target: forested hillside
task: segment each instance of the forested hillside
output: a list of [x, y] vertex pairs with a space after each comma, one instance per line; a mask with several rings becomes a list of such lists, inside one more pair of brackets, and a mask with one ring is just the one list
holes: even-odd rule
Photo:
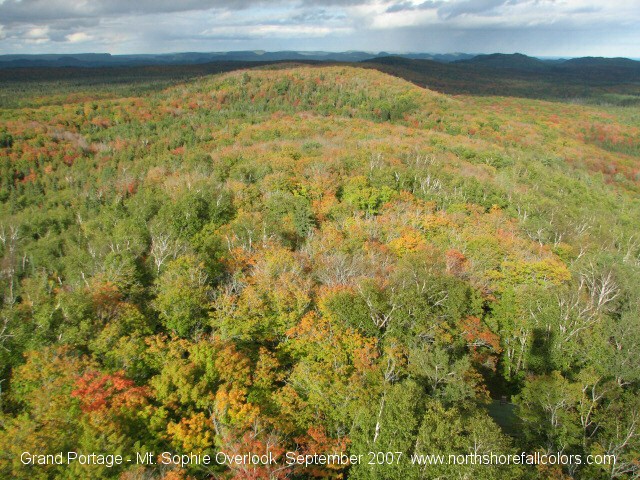
[[[635, 108], [582, 106], [529, 99], [443, 95], [370, 68], [310, 67], [261, 68], [209, 76], [148, 93], [123, 90], [125, 96], [66, 98], [54, 88], [29, 106], [0, 108], [0, 478], [238, 479], [329, 478], [370, 479], [631, 479], [640, 476], [640, 115]], [[419, 465], [416, 455], [518, 454], [569, 454], [582, 460], [566, 465]], [[276, 464], [183, 465], [135, 462], [136, 452], [274, 454]], [[23, 465], [22, 452], [53, 453], [72, 451], [120, 454], [135, 461], [119, 465]], [[285, 464], [285, 453], [362, 455], [361, 463], [308, 466]], [[615, 455], [615, 464], [587, 464], [588, 456]]]

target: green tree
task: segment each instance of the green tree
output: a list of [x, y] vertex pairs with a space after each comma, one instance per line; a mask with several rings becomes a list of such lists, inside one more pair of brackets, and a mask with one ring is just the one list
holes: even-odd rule
[[168, 264], [167, 268], [158, 279], [156, 285], [157, 295], [154, 301], [154, 305], [159, 314], [163, 326], [169, 331], [183, 337], [191, 336], [198, 330], [203, 328], [206, 324], [207, 313], [211, 302], [211, 290], [208, 284], [208, 276], [202, 263], [195, 257], [190, 255], [180, 257]]

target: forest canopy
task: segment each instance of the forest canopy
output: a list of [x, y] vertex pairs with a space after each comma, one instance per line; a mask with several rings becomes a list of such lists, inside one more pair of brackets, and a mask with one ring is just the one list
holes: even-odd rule
[[[0, 478], [167, 478], [349, 478], [355, 479], [489, 478], [628, 479], [640, 476], [640, 118], [634, 109], [491, 96], [445, 95], [368, 68], [341, 66], [278, 66], [223, 73], [127, 94], [65, 97], [53, 89], [34, 104], [0, 108]], [[54, 454], [67, 451], [106, 453], [135, 459], [137, 452], [207, 455], [272, 454], [279, 463], [187, 465], [129, 462], [118, 465], [23, 465], [22, 452]], [[419, 455], [516, 454], [522, 452], [579, 456], [583, 462], [566, 465], [423, 465], [410, 459]], [[305, 455], [397, 453], [393, 459], [318, 465], [284, 464], [285, 452]], [[616, 463], [588, 464], [587, 457], [611, 455]]]

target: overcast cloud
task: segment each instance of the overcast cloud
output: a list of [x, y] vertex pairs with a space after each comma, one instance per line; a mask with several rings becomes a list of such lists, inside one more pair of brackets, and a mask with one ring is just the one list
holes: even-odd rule
[[596, 55], [640, 57], [640, 0], [298, 0], [0, 0], [0, 53], [71, 53], [75, 52], [154, 53], [185, 51], [268, 50], [353, 50], [407, 52], [521, 52], [533, 55], [564, 56]]

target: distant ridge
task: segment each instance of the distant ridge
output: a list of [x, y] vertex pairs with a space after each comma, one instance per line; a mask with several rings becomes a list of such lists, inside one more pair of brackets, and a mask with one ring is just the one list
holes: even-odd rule
[[627, 58], [619, 57], [615, 58], [597, 57], [581, 57], [579, 58], [574, 58], [566, 60], [562, 64], [565, 66], [577, 66], [582, 67], [586, 66], [609, 67], [623, 67], [636, 68], [640, 67], [640, 62]]
[[[285, 51], [269, 52], [256, 50], [254, 51], [208, 52], [185, 52], [162, 54], [116, 55], [105, 53], [56, 54], [20, 54], [0, 55], [0, 68], [23, 67], [94, 67], [115, 66], [119, 67], [165, 65], [180, 65], [235, 61], [243, 62], [304, 61], [347, 62], [357, 62], [394, 55], [387, 52], [374, 53], [359, 51], [331, 52], [317, 51], [308, 52], [302, 51]], [[422, 53], [397, 54], [404, 58], [430, 60], [445, 63], [472, 58], [476, 55], [463, 53], [440, 54]]]
[[640, 61], [624, 58], [589, 57], [551, 60], [528, 56], [520, 53], [508, 54], [497, 53], [476, 55], [464, 53], [436, 54], [428, 53], [411, 53], [393, 54], [386, 52], [375, 53], [359, 51], [331, 52], [317, 51], [283, 51], [271, 52], [256, 50], [250, 51], [215, 52], [182, 52], [163, 54], [112, 55], [108, 53], [50, 54], [16, 54], [0, 55], [0, 68], [31, 67], [126, 67], [180, 65], [195, 65], [219, 62], [278, 62], [282, 61], [321, 62], [342, 62], [351, 63], [367, 61], [376, 61], [392, 62], [391, 58], [420, 61], [428, 61], [444, 64], [454, 64], [462, 66], [484, 67], [492, 69], [508, 69], [526, 71], [543, 71], [555, 68], [563, 68], [580, 69], [587, 68], [640, 70]]
[[524, 70], [538, 70], [547, 68], [553, 63], [548, 61], [544, 61], [537, 58], [518, 53], [512, 54], [508, 54], [494, 53], [496, 54], [480, 55], [476, 56], [470, 59], [464, 59], [453, 62], [495, 68], [508, 68]]
[[285, 51], [276, 52], [254, 51], [236, 51], [234, 52], [184, 52], [164, 54], [117, 55], [105, 54], [54, 54], [32, 55], [0, 55], [0, 68], [21, 67], [96, 67], [115, 66], [119, 67], [163, 65], [183, 65], [233, 61], [244, 62], [261, 62], [290, 60], [295, 61], [328, 61], [357, 62], [372, 58], [378, 55], [364, 52], [307, 52]]

